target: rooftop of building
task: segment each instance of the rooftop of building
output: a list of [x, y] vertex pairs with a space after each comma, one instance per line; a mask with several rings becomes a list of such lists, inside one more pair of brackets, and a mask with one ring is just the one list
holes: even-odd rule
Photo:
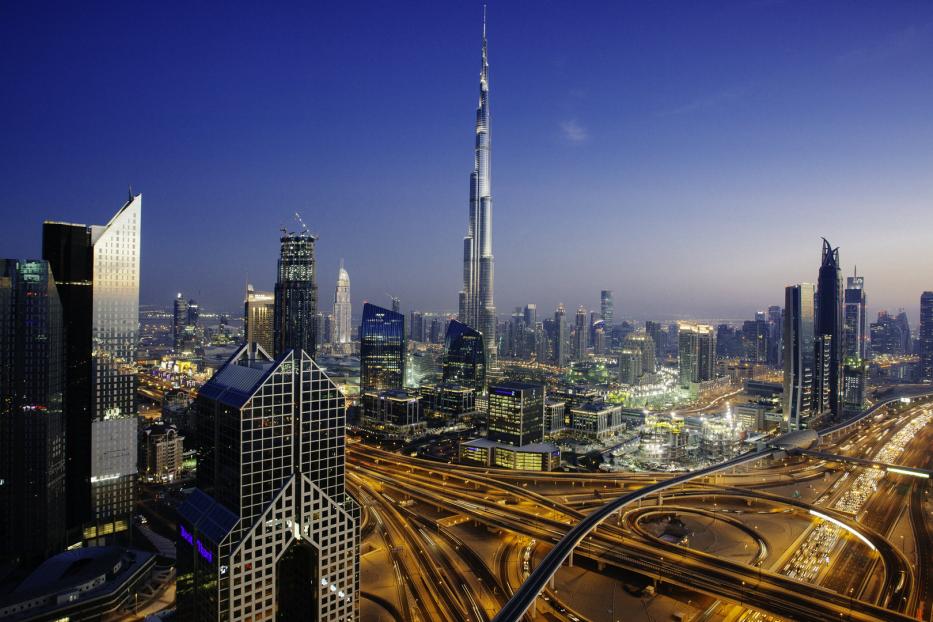
[[594, 401], [589, 401], [572, 408], [571, 411], [583, 411], [597, 413], [609, 410], [620, 410], [622, 406], [599, 400], [592, 400]]
[[490, 440], [482, 437], [461, 443], [461, 446], [480, 448], [487, 448], [503, 449], [526, 453], [549, 453], [558, 452], [559, 448], [556, 444], [544, 442], [532, 443], [520, 446], [515, 446]]
[[[59, 618], [53, 614], [64, 606], [73, 607], [82, 603], [107, 597], [110, 593], [117, 593], [126, 588], [128, 580], [149, 570], [155, 564], [155, 557], [152, 553], [115, 546], [101, 546], [76, 549], [58, 554], [45, 561], [11, 592], [0, 597], [0, 610], [28, 603], [34, 605], [11, 615], [5, 616], [6, 620]], [[102, 578], [103, 582], [90, 589], [86, 587]], [[36, 607], [34, 601], [48, 599]]]
[[365, 395], [395, 401], [415, 401], [421, 399], [421, 395], [415, 390], [399, 389], [387, 389], [383, 390], [369, 390], [365, 391]]
[[524, 391], [529, 390], [543, 390], [543, 384], [539, 384], [527, 382], [513, 381], [507, 381], [503, 382], [499, 382], [489, 385], [489, 392], [492, 393], [495, 389], [518, 390]]

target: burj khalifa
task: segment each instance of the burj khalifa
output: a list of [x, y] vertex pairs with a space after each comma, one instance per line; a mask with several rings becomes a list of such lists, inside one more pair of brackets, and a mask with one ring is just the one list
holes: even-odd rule
[[495, 367], [497, 351], [496, 329], [497, 325], [496, 311], [493, 298], [494, 260], [492, 249], [492, 208], [490, 170], [490, 124], [488, 96], [489, 91], [485, 9], [484, 7], [482, 53], [479, 100], [476, 113], [475, 132], [474, 168], [470, 178], [470, 200], [468, 232], [464, 239], [464, 262], [463, 266], [464, 286], [459, 295], [459, 320], [482, 333], [485, 345], [487, 367]]

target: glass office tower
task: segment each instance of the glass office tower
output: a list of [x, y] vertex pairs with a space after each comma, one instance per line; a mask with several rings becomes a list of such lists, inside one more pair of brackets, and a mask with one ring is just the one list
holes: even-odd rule
[[317, 312], [317, 294], [315, 248], [316, 237], [305, 230], [298, 233], [285, 233], [281, 239], [281, 247], [277, 270], [277, 279], [274, 290], [274, 331], [275, 355], [280, 354], [290, 349], [302, 350], [314, 356], [318, 339], [315, 328], [315, 316]]
[[847, 278], [847, 286], [844, 293], [844, 322], [845, 338], [844, 357], [867, 358], [867, 352], [868, 336], [866, 330], [866, 296], [864, 288], [864, 278], [856, 275]]
[[814, 398], [815, 349], [814, 344], [814, 286], [810, 284], [799, 284], [785, 288], [785, 304], [783, 333], [784, 353], [784, 370], [783, 411], [787, 428], [792, 431], [804, 428], [813, 412]]
[[842, 285], [838, 247], [833, 249], [827, 240], [823, 239], [822, 260], [818, 278], [815, 307], [815, 338], [817, 342], [816, 382], [817, 386], [815, 397], [818, 401], [818, 414], [829, 410], [834, 414], [840, 414], [841, 378], [843, 358], [843, 322]]
[[488, 398], [488, 429], [487, 438], [492, 441], [517, 446], [541, 442], [543, 438], [545, 393], [544, 386], [535, 384], [516, 382], [507, 382], [489, 386]]
[[101, 543], [111, 540], [113, 535], [128, 529], [134, 501], [137, 457], [136, 386], [135, 358], [139, 328], [139, 301], [141, 194], [130, 197], [108, 224], [104, 226], [46, 222], [43, 227], [43, 256], [48, 261], [59, 290], [65, 327], [66, 383], [65, 405], [67, 448], [66, 483], [69, 527], [80, 527], [84, 541]]
[[600, 313], [601, 317], [605, 322], [607, 329], [611, 329], [614, 316], [614, 311], [613, 294], [612, 290], [601, 290], [600, 297]]
[[933, 382], [933, 291], [926, 291], [922, 293], [920, 301], [920, 323], [919, 336], [921, 371], [921, 380], [928, 382]]
[[201, 446], [209, 449], [199, 456], [197, 488], [180, 508], [177, 539], [177, 608], [179, 619], [189, 621], [252, 620], [291, 620], [350, 621], [358, 619], [359, 577], [359, 507], [345, 489], [345, 410], [343, 394], [306, 352], [290, 350], [273, 359], [244, 345], [200, 390], [195, 405]]
[[485, 389], [485, 381], [486, 373], [484, 340], [481, 333], [458, 321], [452, 319], [448, 326], [445, 338], [445, 347], [443, 363], [443, 380], [457, 383], [472, 388], [481, 394]]
[[681, 388], [693, 389], [696, 384], [708, 381], [715, 377], [715, 333], [712, 326], [699, 324], [681, 323], [678, 326], [678, 357], [679, 381]]
[[271, 355], [274, 351], [273, 342], [274, 294], [270, 292], [263, 292], [254, 290], [253, 286], [248, 284], [246, 296], [244, 303], [244, 331], [246, 344], [253, 346], [260, 345], [266, 353]]
[[23, 261], [9, 259], [0, 261], [0, 535], [0, 560], [31, 563], [59, 552], [65, 544], [66, 523], [65, 472], [65, 434], [63, 410], [64, 364], [62, 311], [57, 289], [47, 263], [43, 261]]
[[382, 390], [397, 388], [403, 388], [405, 373], [406, 341], [405, 336], [404, 315], [369, 303], [365, 302], [360, 329], [360, 363], [361, 391], [377, 389]]

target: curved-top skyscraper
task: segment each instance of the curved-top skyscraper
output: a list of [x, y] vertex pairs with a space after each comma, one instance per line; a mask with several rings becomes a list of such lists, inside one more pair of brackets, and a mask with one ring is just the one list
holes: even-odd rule
[[490, 168], [490, 123], [488, 99], [488, 70], [485, 14], [484, 10], [482, 52], [482, 62], [480, 78], [480, 92], [475, 125], [475, 156], [474, 169], [470, 178], [470, 202], [468, 232], [464, 239], [464, 286], [459, 296], [459, 320], [483, 334], [487, 354], [486, 361], [489, 366], [494, 367], [496, 360], [496, 312], [493, 297], [493, 286], [494, 260], [492, 249], [492, 210]]
[[335, 323], [335, 332], [334, 343], [339, 346], [343, 346], [351, 342], [351, 310], [350, 287], [350, 280], [347, 272], [343, 266], [343, 261], [341, 260], [335, 293], [334, 311]]

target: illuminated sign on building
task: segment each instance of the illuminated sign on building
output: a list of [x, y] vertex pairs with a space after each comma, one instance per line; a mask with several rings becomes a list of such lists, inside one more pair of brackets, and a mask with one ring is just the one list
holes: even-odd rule
[[193, 546], [196, 546], [198, 552], [201, 556], [203, 558], [211, 564], [213, 561], [213, 553], [203, 545], [200, 539], [195, 540], [191, 533], [182, 525], [180, 525], [180, 535], [184, 540]]
[[204, 546], [200, 540], [197, 540], [197, 549], [200, 555], [206, 560], [211, 564], [213, 560], [213, 555], [211, 551], [210, 551]]

